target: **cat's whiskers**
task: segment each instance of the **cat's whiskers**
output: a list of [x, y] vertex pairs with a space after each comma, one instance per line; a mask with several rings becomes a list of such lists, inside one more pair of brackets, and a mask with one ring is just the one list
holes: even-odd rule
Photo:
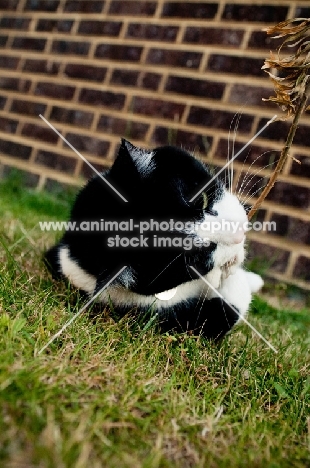
[[197, 306], [199, 302], [202, 295], [204, 295], [204, 296], [201, 303], [197, 317], [195, 323], [195, 328], [197, 325], [197, 323], [200, 317], [201, 311], [205, 302], [207, 298], [207, 296], [209, 292], [210, 288], [207, 288], [207, 290], [204, 294], [203, 291], [203, 289], [199, 297], [199, 300], [197, 302]]
[[244, 203], [247, 204], [248, 204], [249, 201], [258, 193], [262, 190], [263, 190], [265, 186], [262, 186], [260, 187], [253, 193], [245, 199]]
[[262, 177], [250, 187], [246, 194], [244, 194], [244, 191], [247, 186], [256, 175], [262, 170], [274, 165], [277, 161], [273, 161], [273, 162], [267, 165], [266, 165], [262, 168], [254, 173], [251, 178], [243, 189], [241, 194], [238, 195], [238, 198], [242, 196], [242, 200], [241, 198], [239, 199], [240, 203], [244, 206], [248, 204], [249, 200], [251, 200], [261, 189], [262, 191], [265, 186], [263, 186], [259, 187], [256, 191], [251, 193], [251, 192], [256, 185], [262, 182], [265, 178], [266, 177]]
[[[273, 165], [275, 163], [270, 163], [257, 170], [254, 174], [249, 174], [248, 180], [246, 184], [242, 189], [242, 192], [241, 190], [241, 186], [238, 192], [238, 197], [244, 196], [243, 195], [245, 190], [250, 183], [260, 172]], [[258, 183], [265, 178], [263, 177], [261, 177], [259, 181], [258, 181], [250, 187], [247, 193], [248, 194], [251, 189]]]
[[249, 150], [243, 162], [241, 170], [239, 173], [238, 177], [235, 184], [234, 183], [235, 189], [235, 190], [231, 192], [232, 194], [236, 195], [236, 188], [237, 188], [239, 183], [240, 177], [244, 168], [246, 162], [251, 150]]
[[257, 157], [255, 159], [248, 168], [246, 173], [245, 174], [241, 185], [238, 190], [237, 195], [238, 196], [243, 188], [244, 185], [248, 180], [251, 176], [251, 179], [250, 180], [258, 174], [262, 170], [270, 166], [271, 166], [276, 162], [274, 161], [264, 166], [264, 167], [257, 169], [259, 170], [255, 173], [254, 174], [250, 172], [251, 169], [257, 160], [264, 155], [268, 154], [271, 151], [267, 151], [261, 154]]
[[251, 199], [265, 187], [261, 185], [255, 190], [255, 191], [251, 193], [251, 191], [255, 185], [260, 184], [264, 179], [265, 178], [260, 178], [260, 180], [256, 181], [251, 187], [246, 194], [247, 195], [243, 195], [243, 199], [241, 200], [241, 204], [244, 206], [246, 206]]
[[214, 180], [218, 178], [221, 173], [226, 170], [226, 169], [247, 147], [251, 145], [251, 144], [270, 124], [276, 120], [277, 116], [278, 115], [274, 115], [253, 137], [249, 139], [247, 143], [234, 155], [230, 162], [226, 163], [221, 169], [217, 171], [209, 181], [200, 189], [197, 192], [189, 201], [190, 203], [194, 201]]
[[[231, 162], [228, 167], [228, 175], [229, 191], [232, 195], [233, 183], [233, 164], [235, 153], [235, 147], [236, 139], [240, 121], [242, 116], [242, 113], [236, 113], [232, 119], [229, 131], [228, 142], [228, 163], [231, 158]], [[229, 147], [230, 143], [230, 139], [231, 127], [235, 119], [236, 119], [234, 127], [234, 132], [232, 148], [231, 155], [230, 154], [230, 149]]]
[[238, 192], [235, 191], [234, 195], [238, 196], [238, 194], [244, 183], [247, 179], [249, 172], [250, 169], [258, 159], [264, 155], [270, 151], [267, 151], [262, 153], [258, 156], [255, 159], [250, 165], [247, 169], [246, 173], [244, 175], [243, 174], [243, 170], [247, 160], [251, 152], [251, 150], [249, 150], [246, 157], [243, 162], [242, 167], [240, 172], [235, 186], [237, 191], [238, 184], [239, 186], [240, 177], [243, 175], [243, 176], [243, 179], [240, 187]]

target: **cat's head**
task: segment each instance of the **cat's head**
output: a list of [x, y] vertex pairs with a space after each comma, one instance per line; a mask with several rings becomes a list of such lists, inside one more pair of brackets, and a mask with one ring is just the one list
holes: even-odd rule
[[[162, 231], [156, 230], [146, 233], [150, 240], [148, 250], [135, 249], [129, 254], [123, 249], [124, 258], [140, 266], [146, 258], [149, 262], [149, 268], [154, 268], [154, 275], [159, 274], [160, 270], [179, 254], [183, 253], [186, 263], [195, 265], [204, 274], [210, 273], [210, 280], [217, 287], [222, 274], [229, 274], [233, 268], [240, 265], [244, 258], [244, 237], [247, 218], [244, 208], [235, 195], [229, 192], [222, 181], [206, 166], [183, 149], [171, 146], [158, 147], [152, 150], [144, 150], [123, 139], [118, 155], [107, 178], [116, 185], [123, 195], [128, 199], [128, 204], [118, 199], [118, 205], [124, 217], [145, 221], [155, 220], [160, 223], [172, 220], [180, 223]], [[193, 248], [189, 250], [187, 241], [172, 244], [167, 242], [165, 247], [154, 246], [154, 234], [167, 238], [191, 239]], [[177, 278], [179, 273], [170, 264], [170, 273]], [[175, 268], [180, 263], [175, 262]]]

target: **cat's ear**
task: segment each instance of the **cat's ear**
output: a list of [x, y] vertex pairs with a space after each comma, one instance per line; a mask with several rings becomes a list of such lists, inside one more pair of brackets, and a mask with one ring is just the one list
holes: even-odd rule
[[138, 171], [142, 175], [146, 176], [154, 169], [155, 165], [153, 157], [154, 157], [154, 152], [140, 148], [135, 146], [127, 140], [122, 139], [121, 144], [120, 153], [126, 153], [131, 159], [134, 163]]

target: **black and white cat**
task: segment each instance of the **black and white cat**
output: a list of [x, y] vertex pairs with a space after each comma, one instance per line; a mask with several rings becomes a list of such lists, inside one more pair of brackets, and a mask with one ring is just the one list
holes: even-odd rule
[[[263, 283], [259, 276], [245, 271], [242, 266], [245, 256], [245, 233], [243, 227], [247, 221], [246, 211], [235, 195], [225, 189], [224, 185], [218, 178], [214, 178], [207, 167], [184, 150], [171, 146], [160, 147], [150, 151], [138, 148], [123, 139], [116, 160], [109, 171], [91, 179], [78, 195], [71, 213], [71, 221], [76, 223], [74, 230], [67, 230], [59, 243], [47, 252], [46, 260], [55, 275], [67, 278], [74, 286], [87, 293], [90, 297], [100, 291], [122, 267], [127, 266], [98, 297], [101, 302], [114, 309], [119, 316], [135, 311], [142, 316], [156, 312], [161, 330], [183, 332], [189, 331], [213, 339], [221, 338], [247, 313], [253, 292], [259, 291]], [[115, 222], [114, 226], [128, 226], [131, 219], [131, 229], [113, 231], [80, 229], [93, 223]], [[234, 232], [230, 229], [212, 229], [213, 221], [231, 223], [240, 226]], [[140, 225], [154, 220], [155, 229], [143, 233], [142, 239]], [[116, 235], [120, 239], [126, 237], [128, 243], [135, 240], [135, 247], [116, 245]], [[165, 238], [166, 246], [158, 247], [154, 243], [161, 237]], [[105, 181], [109, 183], [126, 198], [126, 203]], [[186, 238], [192, 240], [192, 248], [184, 248]], [[191, 202], [192, 198], [205, 186], [204, 190]], [[203, 279], [194, 272], [199, 272]], [[218, 290], [220, 297], [213, 288]]]

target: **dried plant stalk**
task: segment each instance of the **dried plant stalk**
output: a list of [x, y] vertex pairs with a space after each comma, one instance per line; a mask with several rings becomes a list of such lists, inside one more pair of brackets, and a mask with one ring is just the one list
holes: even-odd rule
[[[273, 27], [266, 30], [268, 35], [278, 34], [272, 38], [285, 38], [278, 50], [277, 57], [271, 53], [270, 58], [265, 60], [263, 68], [270, 76], [274, 84], [274, 88], [276, 95], [263, 100], [276, 102], [286, 114], [281, 120], [285, 120], [292, 116], [294, 117], [278, 162], [267, 184], [248, 214], [249, 221], [255, 213], [260, 207], [266, 197], [275, 184], [277, 177], [282, 170], [289, 154], [298, 125], [301, 116], [306, 108], [310, 86], [309, 74], [310, 72], [310, 19], [297, 18], [279, 23]], [[296, 47], [296, 52], [291, 55], [280, 59], [280, 53], [283, 46], [292, 47]], [[272, 71], [274, 68], [277, 72], [277, 76]]]

